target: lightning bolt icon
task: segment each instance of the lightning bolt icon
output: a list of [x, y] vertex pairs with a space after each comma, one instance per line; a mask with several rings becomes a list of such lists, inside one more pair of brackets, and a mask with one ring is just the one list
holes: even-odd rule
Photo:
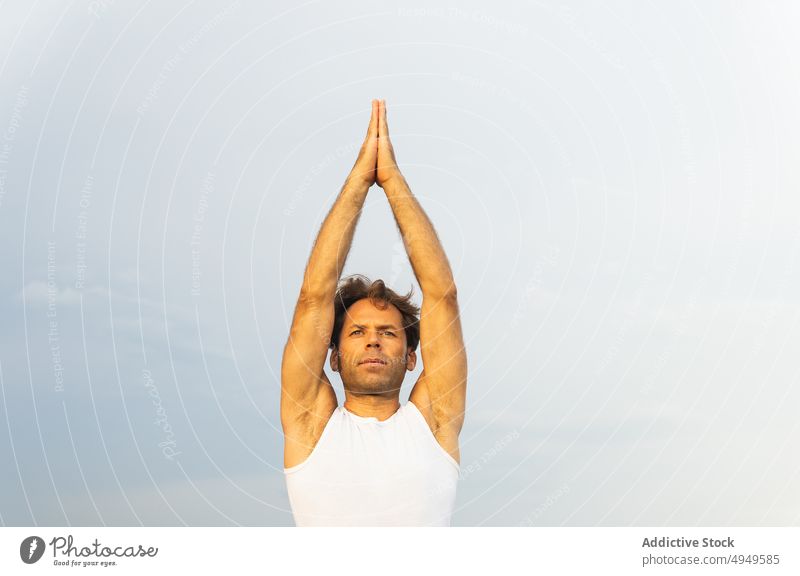
[[29, 555], [29, 559], [33, 556], [34, 552], [37, 548], [38, 546], [38, 539], [35, 538], [31, 541]]

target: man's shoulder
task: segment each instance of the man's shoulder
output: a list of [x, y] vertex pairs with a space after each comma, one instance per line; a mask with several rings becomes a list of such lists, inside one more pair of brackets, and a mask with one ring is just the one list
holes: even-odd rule
[[330, 420], [339, 406], [335, 394], [331, 388], [331, 395], [323, 394], [316, 404], [312, 409], [303, 411], [295, 419], [289, 419], [283, 424], [284, 442], [284, 468], [290, 468], [301, 463], [312, 453]]
[[455, 428], [446, 424], [440, 424], [436, 421], [432, 407], [424, 402], [420, 393], [416, 393], [416, 402], [410, 398], [408, 404], [413, 404], [412, 411], [415, 407], [423, 417], [434, 438], [443, 449], [454, 458], [457, 463], [460, 462], [460, 452], [458, 440], [459, 434]]

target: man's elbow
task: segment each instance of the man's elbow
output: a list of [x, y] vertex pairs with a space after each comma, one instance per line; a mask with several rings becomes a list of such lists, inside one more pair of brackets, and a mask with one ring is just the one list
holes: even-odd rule
[[423, 296], [435, 300], [444, 300], [457, 301], [457, 289], [454, 282], [451, 282], [440, 286], [430, 287], [426, 288], [422, 287]]
[[298, 301], [307, 305], [318, 305], [329, 302], [333, 302], [335, 294], [335, 289], [331, 290], [330, 288], [321, 286], [303, 286], [298, 297]]

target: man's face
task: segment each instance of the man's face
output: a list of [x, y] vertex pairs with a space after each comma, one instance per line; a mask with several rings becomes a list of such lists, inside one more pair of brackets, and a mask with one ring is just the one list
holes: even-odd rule
[[383, 309], [374, 306], [369, 299], [362, 299], [351, 305], [346, 314], [340, 335], [338, 348], [332, 350], [330, 361], [331, 369], [339, 372], [345, 388], [353, 392], [375, 394], [399, 391], [405, 376], [405, 372], [413, 370], [416, 363], [416, 355], [414, 351], [408, 352], [405, 333], [402, 327], [402, 315], [396, 307], [390, 304]]

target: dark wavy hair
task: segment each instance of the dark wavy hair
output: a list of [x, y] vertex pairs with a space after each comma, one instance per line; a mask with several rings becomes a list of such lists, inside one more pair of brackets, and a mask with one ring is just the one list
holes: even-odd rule
[[386, 309], [390, 303], [395, 306], [401, 313], [408, 351], [416, 350], [420, 340], [419, 327], [419, 318], [420, 308], [410, 300], [413, 293], [413, 287], [405, 296], [401, 296], [386, 286], [382, 279], [372, 281], [365, 276], [358, 274], [353, 274], [340, 281], [334, 300], [335, 313], [333, 331], [331, 337], [330, 348], [338, 347], [341, 330], [349, 307], [361, 299], [369, 298], [374, 305], [381, 309]]

